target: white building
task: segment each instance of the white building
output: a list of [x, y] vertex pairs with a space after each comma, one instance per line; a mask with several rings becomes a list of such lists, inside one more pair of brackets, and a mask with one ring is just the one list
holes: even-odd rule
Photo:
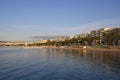
[[35, 41], [35, 43], [47, 43], [49, 41], [47, 40], [42, 39], [40, 40]]
[[66, 36], [59, 36], [57, 37], [56, 37], [55, 41], [64, 41], [70, 39], [70, 37]]
[[82, 33], [84, 34], [79, 34], [74, 36], [74, 38], [86, 38], [88, 34], [89, 33]]
[[110, 31], [112, 29], [110, 28], [100, 28], [102, 29], [92, 30], [91, 33], [91, 37], [102, 37], [104, 32]]

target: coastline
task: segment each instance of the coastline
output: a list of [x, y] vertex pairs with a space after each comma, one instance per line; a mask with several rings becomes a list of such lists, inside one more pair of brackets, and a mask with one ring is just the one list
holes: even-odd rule
[[48, 46], [44, 48], [48, 48], [59, 49], [63, 49], [76, 50], [88, 50], [101, 51], [119, 51], [120, 53], [120, 49], [115, 49], [103, 48], [84, 48], [86, 49], [80, 48], [64, 48], [58, 47], [57, 47]]
[[110, 48], [81, 48], [67, 47], [62, 47], [48, 46], [0, 46], [0, 48], [21, 48], [26, 49], [30, 49], [34, 48], [32, 49], [36, 48], [40, 49], [38, 48], [47, 48], [56, 49], [60, 49], [73, 50], [88, 50], [101, 51], [119, 51], [120, 53], [120, 49], [118, 49], [112, 48], [114, 49]]

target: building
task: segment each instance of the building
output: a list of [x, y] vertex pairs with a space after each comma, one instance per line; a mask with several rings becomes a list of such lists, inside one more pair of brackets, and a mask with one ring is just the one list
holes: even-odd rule
[[74, 36], [74, 38], [86, 38], [88, 34], [89, 33], [82, 33], [84, 34], [79, 34]]
[[47, 43], [49, 41], [47, 40], [42, 39], [40, 40], [35, 41], [35, 43]]
[[74, 37], [74, 36], [70, 36], [69, 39], [75, 38]]
[[104, 32], [107, 32], [111, 30], [111, 28], [100, 28], [102, 29], [92, 30], [91, 33], [91, 37], [102, 37]]
[[59, 36], [57, 37], [56, 37], [55, 41], [62, 41], [69, 40], [71, 38], [68, 36]]

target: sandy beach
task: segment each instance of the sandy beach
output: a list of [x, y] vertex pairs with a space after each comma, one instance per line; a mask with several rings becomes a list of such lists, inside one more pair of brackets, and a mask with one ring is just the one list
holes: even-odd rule
[[119, 51], [120, 53], [120, 49], [115, 49], [103, 48], [88, 48], [82, 49], [84, 48], [66, 48], [56, 47], [48, 46], [44, 48], [48, 48], [61, 49], [65, 49], [78, 50], [90, 50], [103, 51]]
[[69, 48], [62, 47], [48, 46], [23, 46], [25, 47], [21, 46], [1, 46], [1, 49], [3, 47], [10, 48], [8, 47], [13, 48], [21, 48], [25, 49], [38, 48], [38, 49], [41, 48], [49, 48], [58, 49], [62, 49], [75, 50], [90, 50], [103, 51], [119, 51], [120, 53], [120, 49], [118, 49], [112, 48], [114, 49], [110, 48], [86, 48], [82, 49], [84, 48], [80, 48], [68, 47]]

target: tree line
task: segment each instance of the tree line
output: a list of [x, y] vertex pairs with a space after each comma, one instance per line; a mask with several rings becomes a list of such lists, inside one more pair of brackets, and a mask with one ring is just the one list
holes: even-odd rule
[[117, 45], [115, 46], [120, 45], [120, 28], [115, 28], [109, 32], [103, 32], [102, 37], [98, 36], [100, 37], [91, 37], [79, 38], [81, 37], [76, 38], [68, 39], [64, 41], [50, 41], [49, 39], [47, 43], [38, 44], [36, 45], [40, 45], [55, 46], [81, 46], [79, 45], [83, 46], [86, 45], [93, 46], [98, 45], [96, 46], [105, 45]]

